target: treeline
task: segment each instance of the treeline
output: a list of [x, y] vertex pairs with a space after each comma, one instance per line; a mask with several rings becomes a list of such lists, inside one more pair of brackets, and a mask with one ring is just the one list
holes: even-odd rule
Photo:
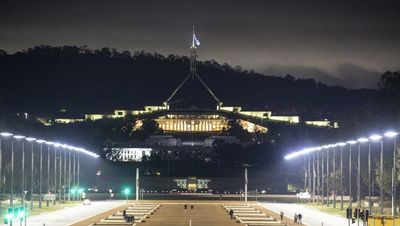
[[[4, 51], [0, 51], [0, 110], [14, 112], [53, 113], [60, 109], [64, 108], [73, 113], [79, 113], [107, 111], [117, 108], [140, 108], [144, 105], [163, 103], [189, 72], [189, 58], [185, 56], [170, 55], [164, 56], [159, 54], [142, 51], [129, 52], [106, 48], [98, 50], [92, 50], [84, 46], [65, 46], [61, 47], [40, 46], [12, 54], [8, 54]], [[214, 60], [199, 62], [198, 72], [220, 100], [226, 105], [238, 105], [253, 109], [271, 109], [282, 112], [292, 112], [321, 117], [327, 117], [354, 106], [360, 106], [376, 94], [376, 90], [351, 90], [336, 86], [329, 86], [311, 79], [297, 79], [290, 75], [283, 77], [268, 76], [252, 71], [246, 71], [241, 68], [219, 63]]]

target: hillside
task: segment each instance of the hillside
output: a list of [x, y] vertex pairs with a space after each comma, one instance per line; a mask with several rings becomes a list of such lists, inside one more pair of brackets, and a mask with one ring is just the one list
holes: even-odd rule
[[[58, 47], [41, 46], [12, 54], [8, 54], [0, 50], [0, 109], [10, 112], [25, 111], [36, 113], [51, 113], [63, 108], [76, 113], [107, 111], [117, 108], [140, 108], [144, 105], [160, 104], [164, 102], [189, 72], [189, 58], [173, 55], [165, 56], [139, 51], [132, 54], [126, 51], [120, 52], [106, 48], [99, 50], [90, 50], [85, 47], [66, 46]], [[338, 112], [349, 107], [361, 105], [371, 97], [376, 94], [376, 90], [351, 90], [335, 86], [328, 86], [311, 79], [297, 79], [289, 75], [284, 78], [266, 75], [242, 70], [238, 67], [233, 68], [227, 64], [220, 64], [212, 60], [199, 63], [198, 72], [203, 79], [225, 105], [238, 105], [248, 108], [256, 109], [266, 108], [278, 111], [321, 112]]]

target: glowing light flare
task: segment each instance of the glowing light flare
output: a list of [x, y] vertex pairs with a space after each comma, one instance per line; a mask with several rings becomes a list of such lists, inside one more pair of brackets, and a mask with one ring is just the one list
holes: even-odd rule
[[361, 143], [364, 143], [369, 141], [369, 139], [364, 137], [360, 137], [362, 138], [358, 138], [357, 141]]
[[347, 143], [351, 145], [355, 144], [358, 142], [354, 140], [350, 140], [345, 143]]
[[13, 138], [18, 139], [22, 139], [26, 137], [22, 135], [21, 135], [14, 135]]
[[382, 136], [378, 134], [373, 134], [375, 135], [372, 135], [368, 138], [374, 141], [378, 141], [382, 139]]
[[1, 132], [0, 135], [1, 136], [5, 137], [9, 137], [13, 135], [12, 133], [6, 132]]
[[384, 136], [386, 137], [393, 138], [391, 137], [396, 137], [399, 133], [394, 131], [388, 131], [384, 133]]

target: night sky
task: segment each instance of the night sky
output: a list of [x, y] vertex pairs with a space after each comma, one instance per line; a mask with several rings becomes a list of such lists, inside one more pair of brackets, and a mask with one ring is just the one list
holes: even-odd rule
[[400, 70], [400, 1], [376, 1], [368, 3], [364, 1], [291, 1], [187, 1], [117, 1], [105, 0], [81, 1], [14, 1], [0, 1], [0, 48], [10, 53], [38, 45], [86, 45], [90, 48], [110, 47], [120, 50], [143, 50], [165, 54], [189, 55], [192, 25], [196, 25], [196, 32], [201, 44], [199, 51], [201, 60], [214, 59], [219, 62], [254, 70], [265, 74], [283, 76], [290, 74], [296, 77], [306, 78], [311, 77], [329, 84], [338, 84], [351, 88], [375, 87], [380, 74], [387, 70]]

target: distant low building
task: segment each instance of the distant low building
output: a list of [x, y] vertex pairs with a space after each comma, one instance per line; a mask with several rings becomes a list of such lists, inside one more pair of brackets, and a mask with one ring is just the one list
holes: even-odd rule
[[115, 160], [115, 161], [130, 162], [140, 162], [145, 157], [150, 157], [152, 150], [152, 148], [111, 148], [111, 151], [113, 155], [117, 156]]

